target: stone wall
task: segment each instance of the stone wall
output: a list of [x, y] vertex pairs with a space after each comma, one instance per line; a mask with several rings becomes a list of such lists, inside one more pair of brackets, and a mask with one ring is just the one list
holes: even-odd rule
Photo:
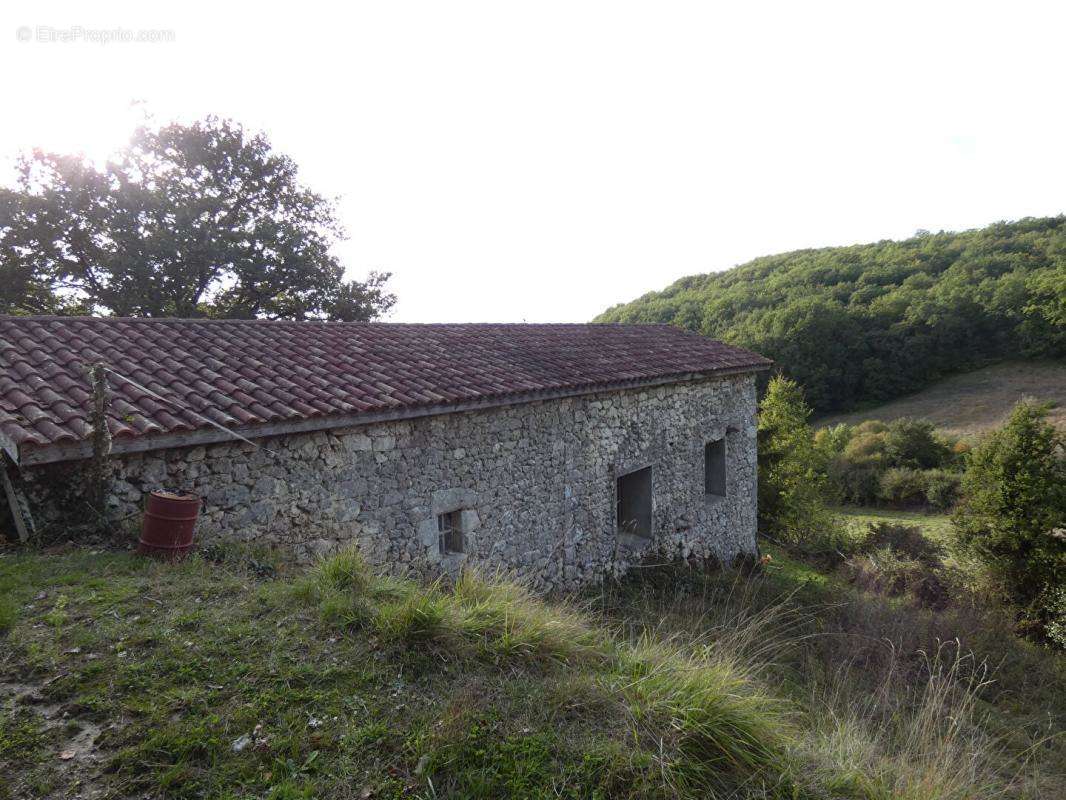
[[[115, 457], [110, 515], [136, 522], [145, 490], [162, 487], [194, 491], [205, 498], [198, 532], [201, 542], [219, 537], [287, 546], [306, 558], [354, 541], [373, 563], [399, 573], [454, 572], [464, 561], [485, 570], [524, 575], [538, 590], [569, 589], [621, 571], [653, 550], [671, 558], [731, 560], [755, 552], [756, 508], [755, 387], [751, 374], [648, 388], [628, 390], [260, 440], [258, 447], [245, 443], [219, 444]], [[24, 469], [20, 482], [40, 530], [58, 534], [78, 512], [81, 464], [63, 464]], [[652, 537], [619, 536], [616, 530], [616, 477], [648, 465], [653, 469]], [[726, 497], [704, 495], [704, 446], [709, 440], [726, 438]], [[464, 533], [464, 553], [441, 556], [437, 515], [453, 511]]]

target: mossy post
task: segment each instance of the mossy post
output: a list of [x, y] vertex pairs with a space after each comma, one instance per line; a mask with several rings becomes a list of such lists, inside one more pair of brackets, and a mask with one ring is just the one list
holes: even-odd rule
[[90, 420], [92, 427], [92, 454], [88, 472], [88, 485], [87, 498], [97, 527], [103, 528], [105, 523], [107, 498], [109, 493], [111, 476], [109, 458], [111, 447], [111, 439], [106, 420], [109, 401], [105, 365], [99, 362], [92, 365], [90, 372], [93, 406]]

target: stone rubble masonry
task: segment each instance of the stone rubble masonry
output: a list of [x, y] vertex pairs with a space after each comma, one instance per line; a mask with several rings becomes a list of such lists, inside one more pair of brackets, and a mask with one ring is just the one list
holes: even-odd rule
[[[258, 440], [258, 446], [235, 442], [113, 457], [109, 515], [137, 523], [145, 492], [157, 488], [182, 489], [200, 494], [205, 502], [197, 530], [201, 543], [222, 538], [289, 548], [306, 560], [355, 543], [370, 562], [396, 574], [452, 574], [463, 564], [524, 579], [537, 591], [570, 590], [616, 574], [653, 553], [669, 558], [729, 562], [756, 552], [756, 405], [754, 377], [749, 373], [646, 388], [617, 391]], [[24, 468], [19, 481], [38, 528], [61, 540], [84, 513], [80, 494], [85, 464], [75, 462]], [[616, 477], [650, 465], [653, 473], [653, 530], [650, 539], [618, 535], [616, 528]], [[704, 495], [704, 444], [726, 437], [727, 490], [724, 499]], [[464, 553], [440, 555], [437, 515], [457, 510], [464, 537]]]

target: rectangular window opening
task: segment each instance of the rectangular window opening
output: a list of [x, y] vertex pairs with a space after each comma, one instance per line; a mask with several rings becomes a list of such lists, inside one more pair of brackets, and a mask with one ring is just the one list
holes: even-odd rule
[[724, 438], [706, 443], [704, 451], [705, 463], [705, 495], [713, 497], [726, 497], [726, 442]]
[[441, 555], [464, 553], [464, 539], [461, 524], [461, 511], [457, 510], [449, 512], [438, 514], [439, 547]]
[[620, 535], [629, 535], [644, 538], [650, 538], [652, 534], [652, 471], [650, 466], [642, 469], [617, 477], [616, 495], [617, 511], [617, 530]]

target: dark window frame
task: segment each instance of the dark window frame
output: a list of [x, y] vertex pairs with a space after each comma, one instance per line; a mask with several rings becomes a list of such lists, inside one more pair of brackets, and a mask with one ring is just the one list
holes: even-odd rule
[[458, 509], [437, 514], [438, 534], [438, 545], [441, 556], [457, 555], [465, 553], [465, 537], [462, 527], [462, 509]]
[[615, 484], [615, 527], [618, 535], [640, 539], [651, 539], [653, 535], [653, 515], [654, 471], [651, 464], [616, 475]]
[[727, 497], [728, 475], [727, 469], [728, 461], [727, 457], [728, 453], [727, 437], [724, 436], [718, 439], [706, 441], [703, 448], [704, 460], [704, 493], [706, 497], [718, 499]]

